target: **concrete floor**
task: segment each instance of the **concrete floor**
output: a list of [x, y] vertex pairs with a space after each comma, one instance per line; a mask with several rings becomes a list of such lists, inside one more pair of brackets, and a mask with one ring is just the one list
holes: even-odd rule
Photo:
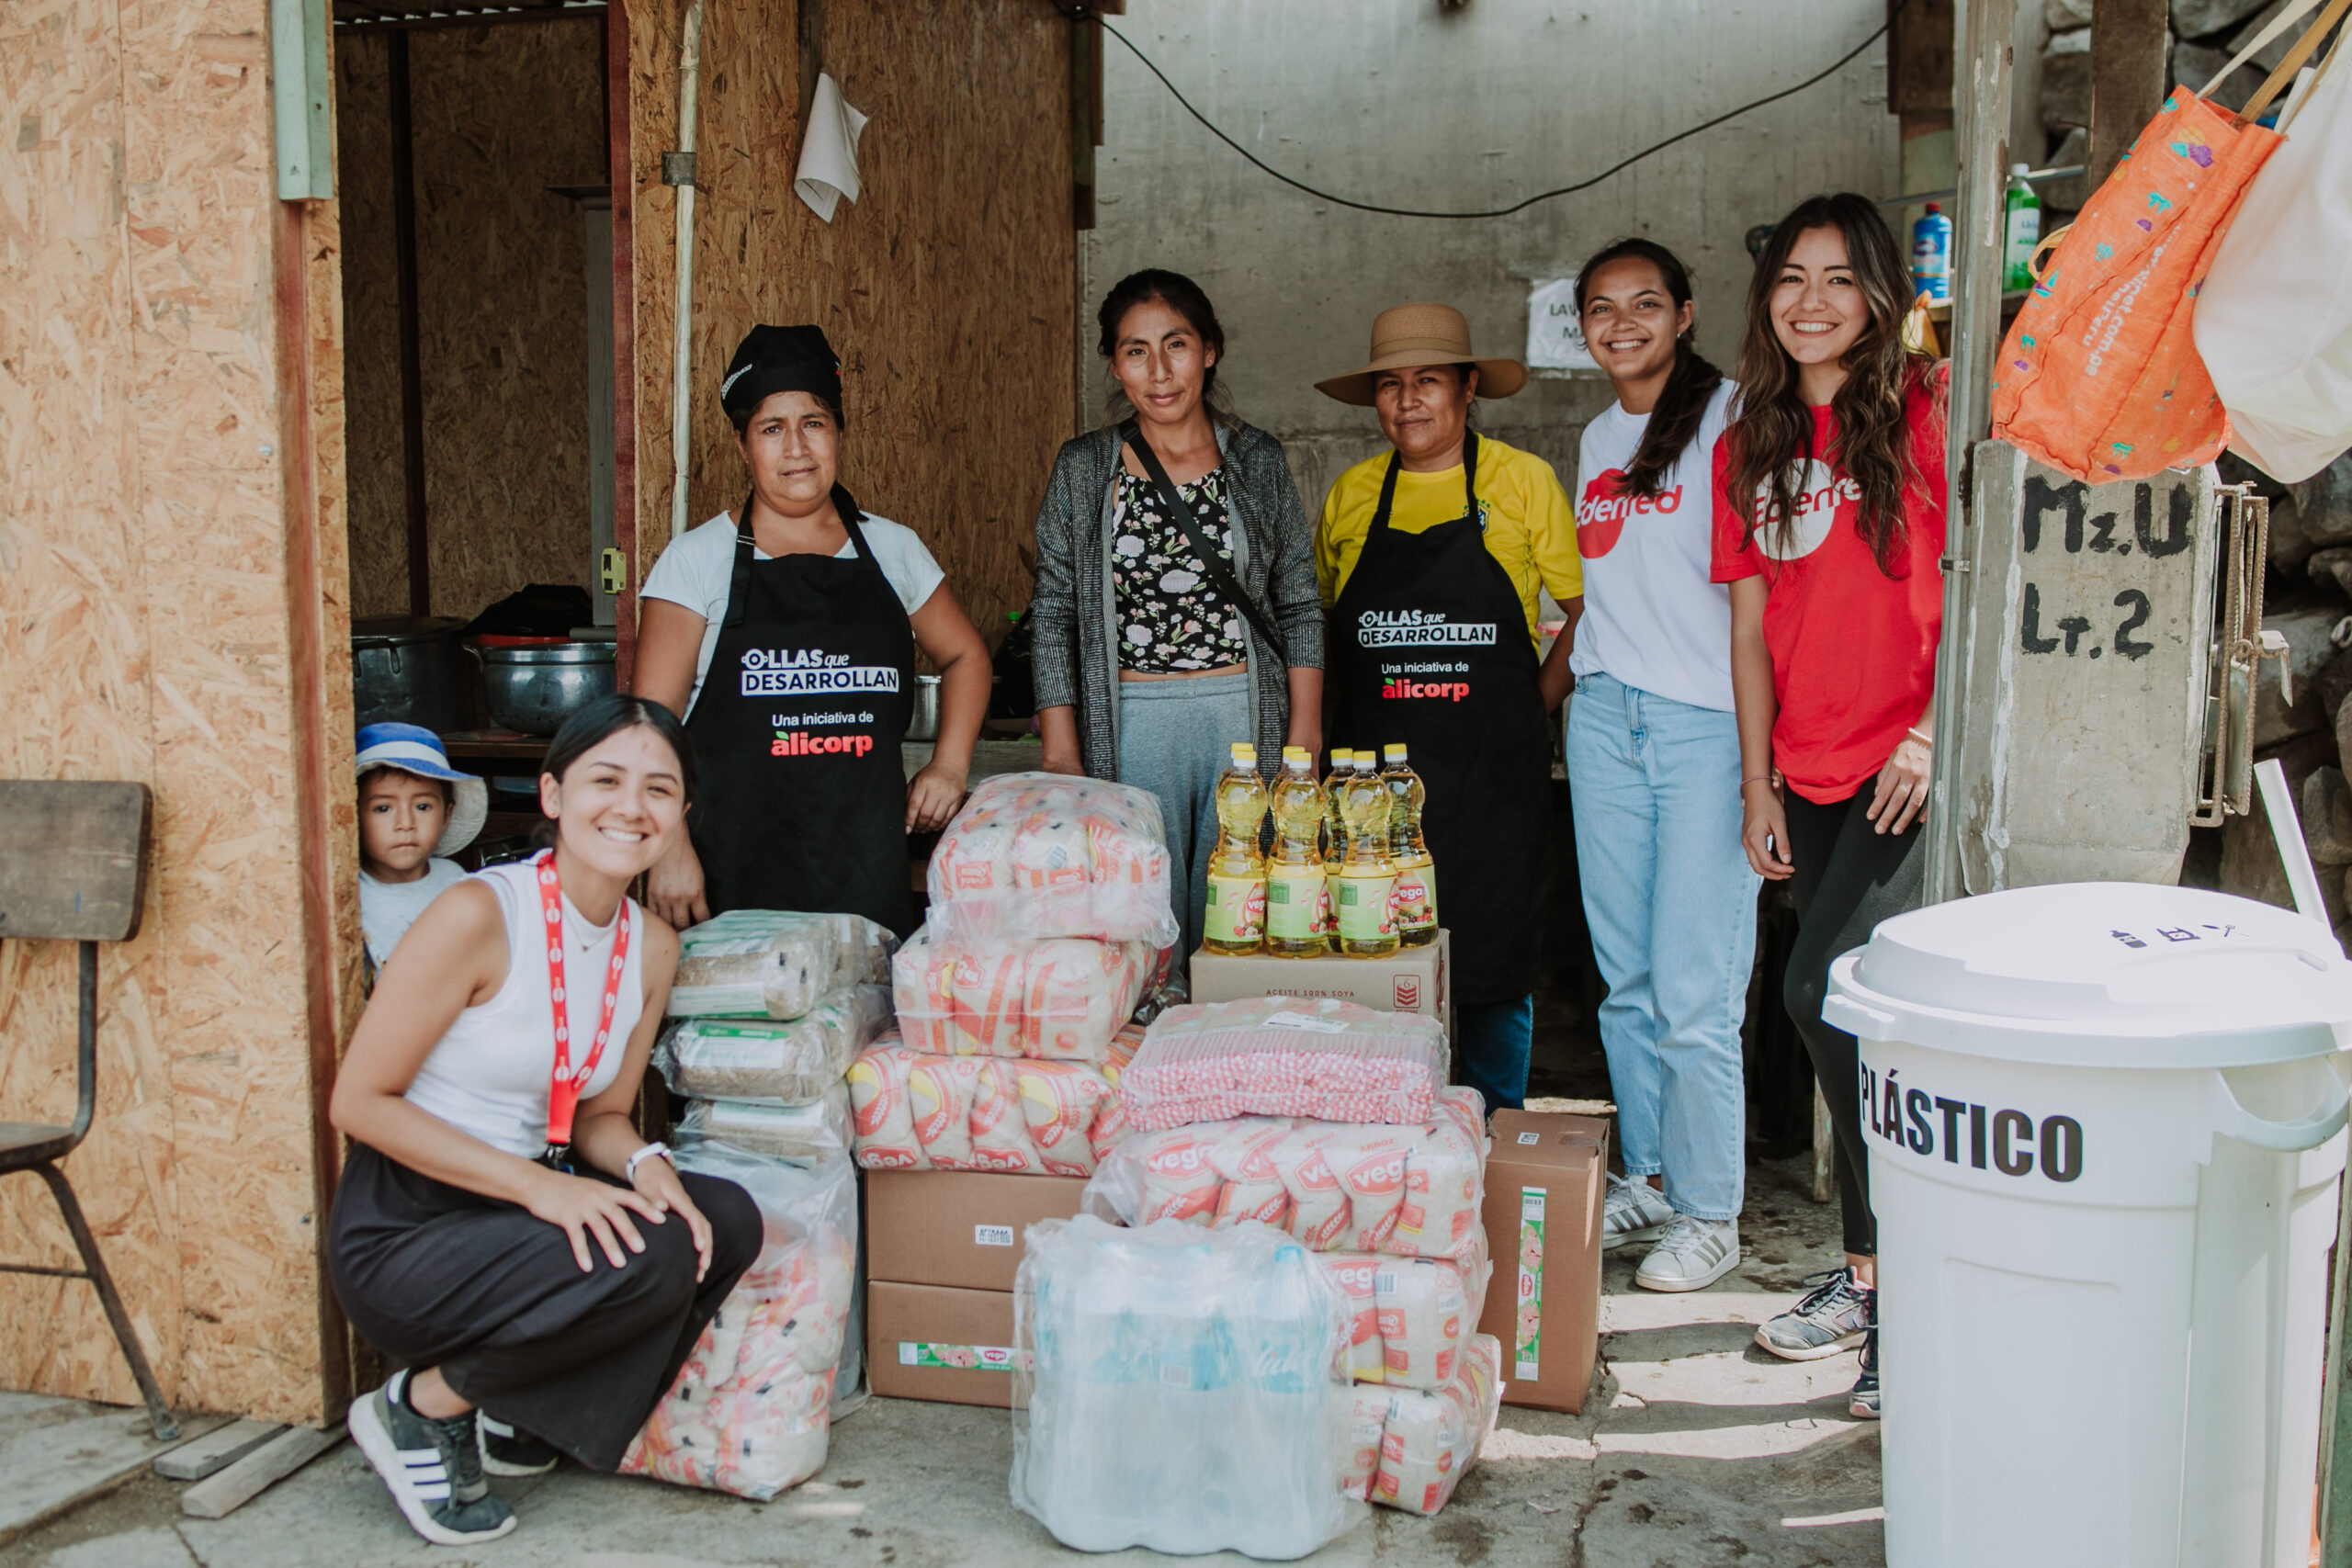
[[[1498, 1428], [1444, 1513], [1428, 1521], [1384, 1509], [1308, 1562], [1330, 1566], [1593, 1568], [1858, 1568], [1883, 1563], [1877, 1429], [1848, 1417], [1843, 1396], [1855, 1372], [1851, 1354], [1802, 1366], [1776, 1361], [1751, 1345], [1752, 1325], [1788, 1302], [1800, 1276], [1836, 1261], [1835, 1211], [1804, 1197], [1802, 1161], [1752, 1167], [1742, 1267], [1706, 1292], [1662, 1297], [1631, 1286], [1634, 1256], [1613, 1256], [1606, 1269], [1601, 1372], [1584, 1413], [1571, 1416], [1505, 1407]], [[507, 1540], [463, 1551], [426, 1546], [409, 1532], [356, 1452], [345, 1443], [222, 1521], [194, 1521], [178, 1512], [178, 1487], [146, 1473], [0, 1548], [0, 1568], [365, 1568], [412, 1563], [461, 1568], [1009, 1568], [1057, 1558], [1079, 1562], [1006, 1500], [1012, 1430], [1005, 1412], [877, 1400], [836, 1430], [831, 1461], [819, 1478], [767, 1506], [565, 1468], [543, 1479], [500, 1484], [523, 1521]], [[1099, 1561], [1161, 1561], [1141, 1551]]]

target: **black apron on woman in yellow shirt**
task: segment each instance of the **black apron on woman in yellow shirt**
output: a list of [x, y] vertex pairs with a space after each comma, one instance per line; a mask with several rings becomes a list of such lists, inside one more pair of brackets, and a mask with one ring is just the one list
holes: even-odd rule
[[1455, 998], [1463, 1005], [1516, 1000], [1533, 990], [1541, 948], [1541, 907], [1549, 859], [1550, 739], [1534, 654], [1517, 589], [1485, 546], [1476, 490], [1479, 436], [1472, 431], [1464, 443], [1465, 514], [1410, 535], [1389, 525], [1402, 457], [1393, 454], [1362, 550], [1331, 614], [1330, 672], [1338, 694], [1333, 745], [1363, 749], [1402, 741], [1428, 790], [1422, 827], [1437, 872], [1441, 924], [1451, 932]]
[[688, 722], [700, 775], [700, 796], [691, 807], [690, 826], [711, 912], [750, 908], [854, 913], [872, 918], [903, 939], [914, 929], [905, 832], [906, 786], [900, 750], [912, 708], [914, 644], [907, 611], [872, 554], [854, 500], [837, 485], [832, 498], [855, 555], [851, 559], [802, 553], [754, 560], [749, 496], [740, 517], [729, 596], [719, 636]]

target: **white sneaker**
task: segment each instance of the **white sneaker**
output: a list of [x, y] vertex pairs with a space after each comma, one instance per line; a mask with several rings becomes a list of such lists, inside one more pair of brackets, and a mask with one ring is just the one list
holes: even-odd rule
[[1635, 1273], [1635, 1283], [1646, 1289], [1670, 1292], [1700, 1290], [1714, 1282], [1737, 1265], [1741, 1258], [1736, 1221], [1711, 1221], [1678, 1214]]
[[1662, 1193], [1648, 1185], [1646, 1179], [1620, 1178], [1611, 1174], [1604, 1201], [1603, 1247], [1604, 1252], [1630, 1243], [1657, 1240], [1677, 1216]]

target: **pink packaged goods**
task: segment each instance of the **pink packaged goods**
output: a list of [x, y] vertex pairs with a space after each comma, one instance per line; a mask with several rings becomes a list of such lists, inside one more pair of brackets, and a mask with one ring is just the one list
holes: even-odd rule
[[1074, 937], [1145, 942], [1159, 949], [1180, 939], [1170, 897], [1170, 863], [1159, 807], [1150, 792], [1103, 781], [1039, 773], [994, 776], [980, 783], [939, 841], [928, 868], [929, 919], [937, 931], [967, 939]]
[[879, 1040], [851, 1065], [848, 1078], [857, 1163], [865, 1168], [973, 1170], [1009, 1174], [1088, 1176], [1127, 1129], [1113, 1089], [1117, 1076], [1139, 1042], [1141, 1030], [1114, 1038], [1102, 1063], [947, 1055], [913, 1050], [894, 1034]]
[[1455, 1376], [1435, 1389], [1357, 1388], [1352, 1393], [1347, 1463], [1341, 1489], [1348, 1495], [1426, 1517], [1441, 1511], [1476, 1457], [1498, 1416], [1501, 1392], [1499, 1340], [1489, 1335], [1473, 1335], [1465, 1347]]
[[894, 998], [899, 1026], [910, 1047], [933, 1055], [1013, 1056], [1091, 1062], [1102, 1059], [1114, 1036], [1132, 1015], [1157, 964], [1158, 952], [1143, 942], [1110, 942], [1081, 939], [1017, 940], [949, 937], [927, 926], [899, 950], [892, 964]]
[[1171, 1008], [1154, 1021], [1119, 1091], [1132, 1123], [1148, 1131], [1253, 1115], [1300, 1116], [1329, 1122], [1417, 1126], [1430, 1122], [1450, 1057], [1442, 1023], [1432, 1017], [1380, 1011], [1342, 1000], [1264, 997]]
[[1475, 1247], [1461, 1258], [1404, 1258], [1374, 1253], [1338, 1252], [1315, 1254], [1315, 1261], [1346, 1303], [1351, 1321], [1350, 1370], [1355, 1382], [1397, 1387], [1437, 1388], [1452, 1380], [1460, 1368], [1464, 1344], [1476, 1332], [1491, 1271], [1482, 1231]]
[[[1486, 1142], [1480, 1100], [1474, 1089], [1440, 1089], [1430, 1119], [1418, 1126], [1359, 1125], [1279, 1117], [1250, 1117], [1130, 1134], [1102, 1158], [1085, 1199], [1087, 1213], [1137, 1227], [1162, 1219], [1220, 1227], [1251, 1218], [1286, 1231], [1311, 1250], [1464, 1259], [1484, 1249], [1480, 1215]], [[1141, 1054], [1120, 1079], [1120, 1089], [1141, 1065]]]

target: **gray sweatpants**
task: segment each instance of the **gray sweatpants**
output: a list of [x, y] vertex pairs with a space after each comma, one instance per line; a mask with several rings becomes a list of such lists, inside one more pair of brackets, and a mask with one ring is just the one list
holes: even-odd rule
[[1253, 742], [1248, 673], [1159, 681], [1123, 682], [1119, 685], [1118, 782], [1150, 790], [1159, 799], [1171, 857], [1171, 895], [1183, 925], [1178, 973], [1200, 942], [1204, 929], [1207, 867], [1219, 832], [1215, 802], [1215, 782], [1228, 764], [1230, 745]]

